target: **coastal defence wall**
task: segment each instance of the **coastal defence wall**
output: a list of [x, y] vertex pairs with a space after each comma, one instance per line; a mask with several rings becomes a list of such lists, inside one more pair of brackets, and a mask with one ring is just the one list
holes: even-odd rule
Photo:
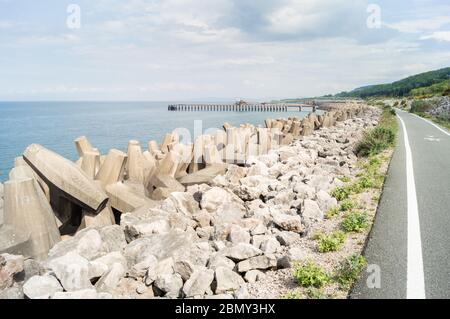
[[226, 172], [230, 164], [244, 166], [255, 156], [266, 154], [272, 150], [308, 135], [321, 128], [331, 127], [336, 123], [364, 114], [366, 105], [347, 104], [339, 107], [330, 107], [328, 111], [321, 115], [313, 113], [302, 119], [295, 117], [284, 119], [266, 119], [264, 127], [257, 127], [246, 123], [234, 128], [226, 122], [222, 129], [211, 135], [201, 135], [188, 145], [180, 143], [180, 136], [175, 132], [166, 134], [162, 142], [150, 141], [144, 150], [138, 141], [130, 140], [127, 153], [114, 149], [103, 155], [84, 137], [76, 138], [75, 143], [80, 159], [74, 163], [40, 145], [34, 144], [28, 146], [22, 156], [16, 159], [15, 164], [9, 175], [10, 179], [0, 188], [1, 203], [4, 217], [0, 221], [0, 253], [18, 254], [37, 259], [44, 259], [51, 248], [65, 236], [74, 234], [85, 228], [106, 226], [118, 223], [122, 214], [132, 212], [142, 207], [155, 207], [174, 192], [184, 192], [188, 186], [204, 184], [209, 184], [213, 178]]

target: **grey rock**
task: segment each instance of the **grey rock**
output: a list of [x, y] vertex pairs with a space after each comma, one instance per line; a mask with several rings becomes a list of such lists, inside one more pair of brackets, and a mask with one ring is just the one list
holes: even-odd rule
[[174, 262], [173, 258], [170, 257], [160, 261], [155, 265], [151, 266], [148, 270], [145, 279], [145, 284], [149, 286], [150, 285], [155, 281], [157, 277], [162, 275], [169, 274], [173, 274], [174, 272]]
[[231, 228], [228, 240], [234, 244], [243, 243], [250, 243], [250, 235], [248, 231], [234, 224]]
[[262, 224], [258, 224], [256, 227], [251, 230], [251, 234], [254, 236], [255, 235], [262, 235], [266, 233], [267, 232], [267, 228]]
[[277, 239], [273, 237], [269, 237], [261, 243], [260, 249], [266, 254], [272, 254], [276, 253], [279, 248], [280, 248], [280, 244]]
[[237, 264], [237, 268], [238, 272], [242, 273], [255, 269], [263, 270], [268, 269], [275, 269], [277, 265], [277, 261], [275, 257], [273, 256], [264, 255], [262, 256], [258, 256], [247, 259], [242, 261]]
[[127, 243], [125, 239], [125, 235], [122, 229], [119, 225], [113, 225], [109, 226], [103, 227], [99, 230], [103, 243], [105, 252], [122, 251], [126, 247]]
[[185, 283], [183, 289], [183, 293], [185, 297], [189, 297], [200, 296], [204, 295], [206, 292], [210, 290], [211, 283], [213, 282], [214, 276], [214, 271], [210, 269], [203, 270], [196, 270]]
[[183, 286], [183, 280], [179, 274], [174, 273], [172, 274], [164, 274], [157, 276], [157, 277], [153, 285], [158, 291], [158, 293], [162, 291], [162, 295], [168, 298], [176, 298], [180, 297], [181, 290]]
[[213, 270], [219, 267], [223, 267], [227, 268], [232, 269], [234, 268], [235, 264], [232, 260], [226, 257], [220, 253], [216, 253], [211, 256], [208, 263], [208, 268], [213, 269]]
[[243, 286], [234, 293], [234, 298], [237, 299], [250, 299], [251, 297], [249, 293], [247, 288], [244, 286]]
[[124, 254], [128, 262], [130, 268], [135, 264], [143, 260], [148, 256], [151, 255], [155, 256], [158, 260], [161, 260], [170, 257], [176, 253], [185, 251], [190, 249], [191, 243], [195, 241], [195, 237], [191, 234], [186, 232], [172, 231], [166, 234], [158, 234], [138, 239], [130, 243], [125, 249]]
[[302, 213], [302, 217], [310, 221], [318, 221], [323, 220], [324, 215], [317, 203], [317, 202], [312, 200], [306, 199], [304, 202]]
[[258, 270], [251, 270], [247, 272], [246, 271], [244, 278], [248, 283], [254, 283], [259, 280], [264, 276], [264, 273]]
[[33, 276], [24, 284], [23, 289], [24, 295], [31, 299], [47, 299], [51, 297], [54, 293], [63, 291], [63, 288], [55, 277], [48, 275], [43, 276]]
[[194, 263], [188, 260], [180, 260], [175, 262], [173, 267], [175, 272], [179, 274], [182, 277], [183, 281], [187, 281], [190, 278], [196, 267]]
[[153, 255], [149, 255], [145, 257], [145, 259], [138, 263], [134, 265], [133, 266], [129, 272], [129, 276], [137, 278], [143, 277], [145, 276], [149, 268], [156, 267], [158, 260]]
[[262, 254], [262, 251], [251, 244], [240, 243], [236, 245], [229, 248], [225, 249], [225, 256], [237, 261], [244, 260], [252, 257], [257, 256]]
[[277, 240], [279, 241], [281, 245], [285, 246], [289, 246], [293, 244], [294, 242], [300, 238], [299, 234], [294, 232], [286, 231], [282, 231], [276, 235]]
[[100, 234], [97, 230], [93, 229], [88, 229], [78, 241], [76, 251], [79, 255], [89, 260], [93, 259], [97, 257], [101, 254], [103, 241]]
[[224, 267], [217, 267], [215, 271], [215, 293], [218, 294], [224, 293], [226, 292], [238, 290], [244, 283], [244, 281], [241, 276], [232, 270], [228, 268]]
[[301, 219], [301, 217], [297, 215], [289, 215], [281, 213], [274, 214], [273, 221], [278, 227], [288, 231], [292, 231], [297, 233], [301, 233], [303, 231], [303, 227]]
[[338, 204], [336, 199], [332, 197], [326, 192], [322, 190], [320, 190], [316, 195], [316, 200], [318, 205], [321, 210], [321, 211], [325, 212], [334, 207]]

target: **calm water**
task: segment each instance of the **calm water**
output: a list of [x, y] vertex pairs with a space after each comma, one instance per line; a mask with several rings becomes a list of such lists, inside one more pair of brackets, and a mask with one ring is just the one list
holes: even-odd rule
[[165, 134], [176, 128], [186, 128], [193, 132], [195, 120], [202, 120], [203, 130], [210, 128], [220, 128], [226, 120], [234, 126], [242, 123], [263, 124], [265, 119], [272, 117], [304, 116], [308, 112], [283, 112], [279, 113], [259, 112], [167, 112], [168, 102], [0, 102], [0, 181], [7, 181], [9, 172], [13, 166], [14, 158], [21, 155], [26, 147], [32, 143], [38, 143], [72, 160], [76, 160], [78, 156], [73, 141], [77, 137], [83, 135], [87, 136], [91, 143], [103, 153], [107, 153], [108, 149], [115, 148], [126, 151], [128, 140], [133, 139], [139, 140], [143, 148], [146, 148], [147, 142], [153, 139], [160, 142]]

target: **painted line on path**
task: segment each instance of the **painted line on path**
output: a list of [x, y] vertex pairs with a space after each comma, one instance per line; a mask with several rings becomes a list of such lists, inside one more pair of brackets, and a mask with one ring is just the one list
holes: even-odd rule
[[403, 130], [406, 155], [407, 198], [407, 296], [406, 294], [407, 299], [426, 299], [423, 264], [422, 249], [420, 224], [414, 174], [412, 154], [405, 123], [401, 117], [397, 115], [401, 123]]

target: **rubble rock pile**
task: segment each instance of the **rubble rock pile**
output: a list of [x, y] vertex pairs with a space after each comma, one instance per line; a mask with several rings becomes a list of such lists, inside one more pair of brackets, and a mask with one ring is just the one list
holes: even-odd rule
[[330, 111], [318, 116], [313, 113], [303, 119], [297, 118], [266, 120], [266, 127], [256, 127], [246, 124], [236, 128], [224, 123], [224, 130], [212, 135], [202, 135], [189, 145], [180, 144], [178, 133], [167, 134], [160, 146], [152, 140], [144, 152], [137, 141], [130, 141], [127, 153], [111, 149], [107, 155], [101, 155], [84, 136], [74, 140], [81, 159], [74, 163], [39, 145], [30, 145], [16, 162], [8, 181], [0, 187], [1, 194], [0, 248], [0, 298], [199, 298], [248, 298], [246, 284], [259, 281], [266, 271], [289, 267], [295, 257], [288, 253], [289, 246], [308, 231], [310, 225], [321, 221], [326, 211], [338, 203], [328, 194], [343, 183], [336, 177], [348, 174], [357, 160], [352, 150], [363, 130], [376, 124], [380, 111], [367, 106], [359, 105]]

